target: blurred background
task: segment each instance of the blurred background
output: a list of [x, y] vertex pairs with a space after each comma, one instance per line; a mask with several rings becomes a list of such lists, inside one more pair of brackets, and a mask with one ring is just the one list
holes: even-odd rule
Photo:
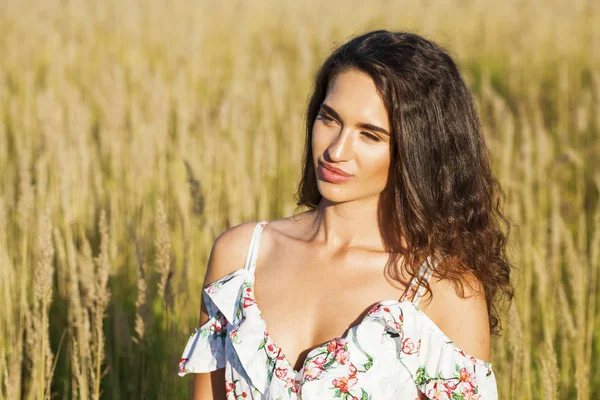
[[39, 1], [3, 0], [0, 10], [0, 399], [186, 399], [190, 377], [177, 377], [177, 366], [186, 341], [197, 324], [204, 272], [213, 241], [223, 230], [242, 222], [285, 217], [295, 212], [293, 197], [298, 181], [304, 136], [303, 119], [314, 73], [332, 49], [354, 35], [375, 29], [410, 30], [438, 42], [453, 54], [476, 98], [497, 175], [507, 195], [505, 209], [516, 225], [511, 235], [510, 254], [516, 266], [517, 297], [504, 316], [502, 336], [492, 339], [492, 361], [502, 399], [600, 399], [600, 310], [598, 286], [600, 250], [600, 2], [593, 0], [316, 1], [292, 2], [265, 1], [119, 0]]

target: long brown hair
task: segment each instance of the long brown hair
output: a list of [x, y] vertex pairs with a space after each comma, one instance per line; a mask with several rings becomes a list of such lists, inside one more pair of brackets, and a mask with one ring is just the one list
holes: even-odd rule
[[[489, 326], [492, 333], [499, 333], [499, 302], [501, 298], [511, 300], [514, 294], [510, 278], [511, 264], [506, 255], [506, 246], [511, 222], [501, 209], [505, 194], [491, 171], [490, 158], [473, 98], [461, 75], [458, 67], [446, 50], [433, 42], [413, 33], [378, 30], [357, 36], [334, 50], [317, 72], [306, 114], [306, 135], [302, 176], [296, 195], [297, 205], [315, 209], [322, 197], [318, 189], [311, 148], [313, 124], [333, 76], [351, 68], [366, 73], [372, 78], [388, 112], [391, 130], [389, 174], [387, 184], [380, 197], [378, 208], [379, 225], [385, 248], [392, 254], [388, 266], [395, 265], [400, 253], [407, 272], [425, 286], [427, 294], [432, 295], [428, 282], [418, 276], [418, 266], [428, 255], [439, 260], [434, 276], [450, 279], [463, 297], [467, 273], [473, 274], [483, 283], [489, 314]], [[393, 270], [394, 278], [400, 282], [398, 270]], [[401, 236], [406, 239], [407, 247], [401, 245]]]

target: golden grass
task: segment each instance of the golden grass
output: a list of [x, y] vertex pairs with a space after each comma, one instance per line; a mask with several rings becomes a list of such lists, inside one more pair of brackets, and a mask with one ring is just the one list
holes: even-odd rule
[[278, 218], [292, 214], [303, 143], [303, 116], [314, 72], [333, 47], [353, 34], [376, 28], [415, 30], [447, 47], [458, 61], [476, 97], [497, 174], [507, 193], [506, 209], [516, 225], [509, 250], [516, 265], [517, 297], [503, 319], [504, 335], [494, 340], [492, 358], [502, 399], [600, 398], [600, 329], [598, 283], [600, 259], [600, 51], [600, 3], [591, 0], [425, 1], [237, 2], [152, 1], [33, 1], [5, 0], [0, 11], [0, 279], [0, 399], [87, 398], [185, 398], [188, 380], [176, 376], [176, 365], [186, 339], [197, 322], [203, 273], [214, 238], [227, 227], [246, 221]]

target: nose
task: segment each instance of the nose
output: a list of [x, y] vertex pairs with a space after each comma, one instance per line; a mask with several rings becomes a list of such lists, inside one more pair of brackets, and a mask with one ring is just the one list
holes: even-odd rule
[[342, 128], [339, 133], [331, 143], [328, 148], [329, 158], [334, 162], [346, 161], [351, 159], [352, 154], [353, 150], [353, 146], [352, 133], [350, 129], [346, 129]]

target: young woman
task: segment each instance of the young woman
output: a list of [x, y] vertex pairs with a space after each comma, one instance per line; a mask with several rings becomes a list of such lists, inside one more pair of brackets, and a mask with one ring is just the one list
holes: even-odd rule
[[319, 70], [307, 111], [303, 173], [297, 194], [298, 204], [310, 210], [281, 220], [242, 223], [222, 233], [214, 243], [206, 274], [199, 327], [187, 342], [179, 367], [179, 374], [195, 373], [194, 399], [456, 399], [497, 399], [496, 379], [490, 361], [490, 335], [498, 330], [497, 300], [513, 295], [505, 249], [510, 226], [499, 205], [503, 192], [491, 171], [489, 157], [474, 102], [453, 59], [438, 45], [415, 34], [380, 30], [357, 36], [334, 51]]

